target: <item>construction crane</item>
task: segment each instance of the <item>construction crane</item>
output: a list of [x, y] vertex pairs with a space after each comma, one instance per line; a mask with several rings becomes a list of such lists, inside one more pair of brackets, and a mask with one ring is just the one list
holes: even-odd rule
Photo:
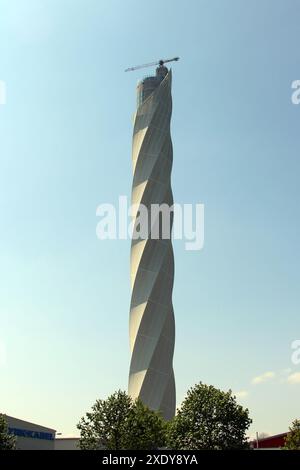
[[162, 66], [166, 63], [179, 60], [179, 57], [173, 57], [175, 58], [165, 60], [161, 60], [154, 62], [146, 64], [140, 65], [133, 67], [127, 68], [125, 71], [125, 72], [132, 71], [146, 67], [155, 66], [157, 65]]

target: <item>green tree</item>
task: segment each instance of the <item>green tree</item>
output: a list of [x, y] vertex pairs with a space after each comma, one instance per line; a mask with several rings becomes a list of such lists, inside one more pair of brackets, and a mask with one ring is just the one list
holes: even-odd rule
[[140, 400], [133, 401], [126, 393], [119, 390], [105, 400], [97, 400], [93, 406], [92, 411], [86, 414], [77, 425], [81, 435], [79, 444], [81, 449], [99, 449], [104, 448], [108, 450], [117, 450], [132, 449], [136, 450], [143, 449], [148, 450], [156, 448], [164, 443], [165, 431], [165, 423], [159, 415], [142, 404]]
[[110, 450], [116, 449], [117, 450], [122, 449], [122, 445], [123, 427], [132, 407], [132, 400], [126, 393], [119, 390], [105, 400], [97, 400], [93, 406], [91, 412], [86, 413], [86, 417], [83, 417], [76, 427], [80, 430], [80, 449], [99, 449], [104, 448]]
[[0, 414], [0, 450], [15, 450], [16, 442], [16, 440], [15, 436], [9, 433], [8, 428], [7, 421], [5, 416], [6, 415]]
[[284, 449], [289, 450], [300, 450], [300, 420], [295, 419], [292, 424], [293, 425], [289, 428], [289, 432], [285, 440], [285, 444]]
[[168, 424], [167, 440], [167, 444], [170, 448], [178, 450], [184, 450], [211, 449], [215, 450], [232, 449], [240, 449], [249, 448], [245, 434], [252, 421], [249, 417], [249, 411], [236, 403], [236, 396], [233, 396], [231, 390], [224, 392], [212, 386], [204, 385], [201, 382], [189, 390], [186, 397], [177, 413], [176, 417]]
[[158, 448], [164, 446], [165, 442], [166, 423], [165, 422], [158, 413], [152, 411], [139, 400], [136, 400], [126, 421], [124, 426], [123, 445], [125, 449], [136, 450], [153, 450]]

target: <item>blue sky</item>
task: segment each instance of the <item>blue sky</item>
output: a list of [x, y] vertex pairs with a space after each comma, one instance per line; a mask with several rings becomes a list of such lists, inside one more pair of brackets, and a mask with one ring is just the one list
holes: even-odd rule
[[[128, 323], [130, 298], [129, 269], [130, 241], [99, 241], [96, 236], [96, 207], [103, 202], [117, 203], [119, 195], [131, 195], [131, 142], [136, 83], [148, 70], [124, 74], [124, 68], [166, 57], [181, 56], [173, 68], [173, 102], [172, 134], [174, 149], [172, 184], [176, 203], [205, 203], [205, 244], [202, 251], [185, 251], [183, 242], [174, 242], [176, 269], [174, 292], [176, 332], [175, 370], [178, 406], [190, 386], [200, 381], [238, 392], [240, 403], [248, 407], [254, 422], [250, 431], [277, 433], [286, 431], [291, 421], [299, 415], [299, 382], [288, 377], [300, 373], [299, 366], [291, 364], [291, 342], [300, 337], [299, 300], [299, 147], [300, 106], [291, 104], [291, 82], [299, 78], [299, 2], [288, 0], [227, 0], [151, 0], [105, 0], [0, 0], [0, 79], [7, 83], [7, 104], [0, 107], [0, 203], [1, 207], [0, 280], [0, 340], [6, 349], [6, 363], [0, 369], [0, 400], [2, 412], [53, 427], [66, 435], [77, 434], [75, 425], [97, 398], [103, 398], [118, 388], [126, 389], [129, 363]], [[252, 380], [267, 372], [273, 372], [262, 379]]]

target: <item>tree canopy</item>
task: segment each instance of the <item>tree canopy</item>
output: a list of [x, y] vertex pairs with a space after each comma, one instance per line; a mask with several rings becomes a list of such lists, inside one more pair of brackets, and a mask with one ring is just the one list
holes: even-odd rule
[[184, 450], [211, 449], [215, 450], [232, 449], [242, 449], [248, 447], [246, 436], [246, 431], [249, 427], [252, 421], [249, 417], [249, 411], [238, 404], [231, 391], [224, 392], [212, 386], [205, 385], [201, 382], [189, 390], [175, 418], [170, 423], [168, 427], [167, 444], [169, 448]]
[[126, 449], [143, 450], [149, 450], [158, 448], [164, 444], [165, 430], [165, 423], [158, 413], [151, 410], [147, 407], [139, 400], [133, 401], [126, 393], [119, 390], [105, 400], [97, 400], [92, 407], [92, 411], [87, 413], [80, 421], [77, 426], [81, 433], [80, 440], [80, 449], [99, 449], [104, 448], [108, 450], [122, 450]]
[[0, 450], [14, 450], [16, 445], [16, 440], [15, 436], [9, 433], [8, 428], [6, 417], [5, 415], [1, 414], [0, 415]]
[[285, 440], [285, 444], [284, 449], [289, 450], [300, 450], [300, 420], [296, 419], [297, 420], [294, 420], [290, 428], [289, 427], [289, 432]]
[[171, 449], [184, 450], [211, 449], [215, 450], [232, 449], [244, 449], [249, 448], [246, 436], [246, 432], [252, 421], [249, 417], [249, 411], [237, 403], [236, 398], [231, 391], [225, 392], [201, 382], [189, 390], [176, 416], [169, 422], [164, 421], [158, 413], [151, 410], [138, 399], [134, 400], [124, 392], [119, 390], [104, 400], [97, 400], [90, 411], [80, 420], [77, 426], [80, 431], [80, 449], [133, 450], [153, 450], [165, 446]]

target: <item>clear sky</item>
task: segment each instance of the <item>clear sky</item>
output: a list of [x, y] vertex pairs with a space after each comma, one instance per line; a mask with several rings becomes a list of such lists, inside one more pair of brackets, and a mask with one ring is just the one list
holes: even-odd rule
[[254, 421], [250, 432], [284, 433], [293, 419], [299, 416], [300, 367], [291, 362], [291, 341], [300, 338], [299, 299], [299, 205], [300, 107], [291, 103], [291, 81], [300, 79], [299, 26], [300, 2], [296, 0], [151, 0], [0, 0], [0, 80], [6, 81], [7, 103], [0, 107], [0, 239], [0, 340], [6, 349], [6, 362], [0, 367], [0, 407], [3, 412], [55, 428], [66, 435], [77, 434], [76, 424], [97, 398], [104, 398], [118, 388], [126, 389], [130, 359], [128, 333], [130, 295], [129, 272], [130, 241], [99, 241], [96, 236], [96, 207], [103, 202], [117, 203], [119, 195], [131, 195], [131, 158], [132, 117], [135, 107], [136, 80], [151, 72], [151, 68], [124, 74], [125, 67], [179, 55], [181, 60], [173, 65], [173, 101], [172, 134], [174, 149], [173, 190], [176, 203], [205, 203], [205, 244], [202, 252], [186, 251], [182, 242], [174, 242], [176, 269], [174, 292], [176, 331], [175, 370], [178, 406], [190, 386], [200, 381], [239, 393], [239, 402], [248, 407]]

